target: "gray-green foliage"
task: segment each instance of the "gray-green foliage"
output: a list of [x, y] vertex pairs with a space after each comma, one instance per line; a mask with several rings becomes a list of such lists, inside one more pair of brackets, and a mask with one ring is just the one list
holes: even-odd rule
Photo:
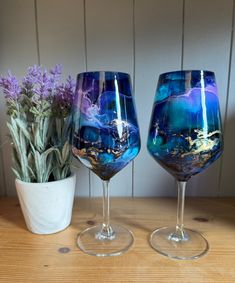
[[[13, 171], [18, 179], [27, 182], [47, 182], [49, 179], [58, 180], [65, 178], [70, 174], [71, 152], [68, 137], [70, 128], [69, 125], [69, 118], [51, 118], [45, 117], [38, 121], [39, 122], [30, 123], [25, 119], [15, 117], [11, 117], [10, 122], [7, 123], [12, 140], [13, 148]], [[67, 128], [67, 132], [65, 137], [65, 131]], [[56, 140], [55, 137], [59, 137]]]
[[55, 157], [53, 161], [54, 164], [52, 172], [55, 180], [58, 180], [64, 178], [70, 174], [71, 157], [71, 147], [69, 142], [69, 138], [71, 129], [70, 127], [71, 123], [70, 120], [70, 116], [65, 117], [67, 118], [60, 119], [56, 118], [54, 121], [55, 128], [54, 126], [55, 133], [53, 136], [53, 143], [55, 146], [55, 151], [54, 153]]
[[71, 152], [69, 143], [70, 131], [70, 112], [72, 104], [74, 91], [74, 84], [71, 77], [68, 78], [65, 84], [59, 82], [61, 73], [60, 65], [56, 65], [54, 69], [44, 70], [39, 66], [29, 67], [28, 72], [20, 84], [14, 76], [9, 72], [7, 77], [0, 77], [0, 84], [6, 97], [7, 112], [11, 119], [7, 124], [12, 142], [13, 152], [13, 171], [17, 178], [26, 182], [44, 182], [63, 179], [70, 175]]

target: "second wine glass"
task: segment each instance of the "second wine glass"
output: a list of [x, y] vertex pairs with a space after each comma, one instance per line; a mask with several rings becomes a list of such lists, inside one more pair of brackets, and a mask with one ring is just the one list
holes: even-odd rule
[[199, 70], [188, 71], [178, 71], [166, 73], [160, 75], [155, 98], [149, 130], [148, 141], [147, 147], [153, 158], [171, 174], [176, 178], [178, 185], [178, 199], [177, 220], [176, 227], [165, 227], [155, 230], [150, 237], [150, 242], [153, 248], [162, 254], [169, 257], [180, 259], [190, 259], [197, 258], [205, 254], [209, 248], [208, 243], [204, 237], [196, 231], [184, 228], [183, 221], [185, 191], [186, 183], [193, 175], [198, 174], [219, 158], [222, 152], [222, 134], [219, 105], [214, 72]]
[[72, 151], [74, 156], [78, 158], [82, 163], [96, 174], [102, 180], [103, 188], [103, 223], [99, 225], [89, 228], [79, 234], [77, 243], [81, 250], [88, 254], [99, 256], [110, 256], [122, 254], [133, 244], [133, 235], [127, 228], [114, 224], [110, 225], [109, 212], [109, 182], [112, 177], [121, 170], [132, 160], [136, 157], [140, 149], [140, 140], [139, 131], [129, 75], [125, 73], [99, 71], [101, 72], [86, 72], [78, 75], [75, 99], [73, 110], [73, 126], [74, 130]]

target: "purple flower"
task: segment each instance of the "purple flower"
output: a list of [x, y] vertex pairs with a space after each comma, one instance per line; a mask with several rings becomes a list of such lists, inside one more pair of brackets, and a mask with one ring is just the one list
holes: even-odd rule
[[[70, 111], [73, 101], [75, 84], [71, 77], [69, 76], [65, 84], [60, 83], [61, 75], [61, 65], [57, 65], [53, 68], [48, 71], [40, 66], [35, 65], [28, 68], [26, 76], [22, 79], [22, 85], [20, 85], [15, 76], [14, 76], [9, 72], [7, 77], [0, 77], [0, 85], [3, 89], [6, 99], [10, 102], [9, 100], [17, 102], [13, 105], [11, 102], [9, 107], [16, 107], [17, 109], [22, 106], [22, 109], [29, 110], [36, 116], [43, 112], [48, 113], [48, 109], [52, 110], [56, 117], [66, 117]], [[26, 95], [29, 99], [24, 99]]]
[[37, 85], [36, 83], [33, 90], [34, 93], [39, 95], [41, 99], [45, 99], [49, 98], [52, 94], [52, 92], [54, 88], [54, 81], [52, 81], [50, 76], [47, 72], [46, 70], [44, 71], [43, 71], [41, 75], [38, 79]]
[[75, 85], [76, 85], [74, 81], [71, 76], [69, 76], [66, 82], [65, 87], [65, 94], [71, 101], [72, 102], [74, 94], [75, 89]]
[[60, 64], [56, 64], [54, 68], [50, 69], [49, 73], [55, 77], [56, 78], [60, 77], [60, 76], [62, 72], [62, 66]]
[[5, 95], [5, 97], [8, 101], [8, 99], [17, 101], [20, 98], [21, 94], [21, 88], [18, 81], [15, 76], [12, 75], [10, 71], [9, 71], [7, 77], [0, 77], [0, 88], [1, 86]]
[[45, 70], [43, 70], [41, 66], [39, 66], [35, 65], [35, 66], [29, 68], [28, 71], [27, 75], [24, 77], [23, 81], [23, 85], [25, 89], [26, 95], [34, 96], [33, 100], [46, 99], [48, 100], [52, 97], [53, 93], [58, 85], [60, 79], [61, 73], [61, 69], [62, 69], [61, 65], [57, 65], [48, 72]]
[[31, 91], [33, 88], [34, 84], [38, 83], [39, 80], [42, 74], [42, 71], [41, 66], [34, 65], [34, 66], [28, 68], [28, 71], [26, 75], [23, 79], [22, 83], [26, 90], [27, 91]]
[[71, 77], [72, 76], [69, 76], [65, 84], [61, 84], [57, 86], [56, 91], [54, 98], [54, 112], [55, 112], [57, 116], [62, 117], [60, 116], [64, 117], [67, 116], [71, 108], [73, 101], [74, 97], [75, 83]]

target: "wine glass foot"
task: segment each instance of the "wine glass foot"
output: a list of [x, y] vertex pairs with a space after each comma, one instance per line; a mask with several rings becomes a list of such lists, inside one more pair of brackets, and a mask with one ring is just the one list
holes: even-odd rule
[[184, 260], [191, 259], [195, 259], [199, 258], [207, 253], [209, 249], [209, 245], [207, 241], [199, 232], [192, 230], [188, 229], [184, 229], [184, 237], [181, 241], [175, 234], [176, 227], [163, 227], [153, 231], [150, 237], [150, 244], [156, 251], [165, 256], [176, 259], [180, 259]]
[[86, 229], [79, 234], [77, 240], [77, 245], [84, 253], [95, 256], [99, 256], [103, 257], [110, 256], [117, 256], [122, 254], [128, 250], [132, 246], [134, 239], [132, 232], [126, 228], [115, 224], [111, 224], [114, 233], [111, 238], [104, 238], [100, 237], [100, 232], [102, 228], [102, 225], [97, 225]]

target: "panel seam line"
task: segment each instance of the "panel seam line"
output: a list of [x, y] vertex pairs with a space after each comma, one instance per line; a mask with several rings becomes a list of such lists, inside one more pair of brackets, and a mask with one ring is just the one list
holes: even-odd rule
[[181, 70], [183, 70], [184, 62], [184, 37], [185, 21], [185, 0], [183, 0], [182, 13], [182, 27], [181, 25], [182, 30], [181, 45]]
[[35, 24], [36, 40], [37, 56], [38, 65], [42, 64], [41, 63], [40, 53], [39, 42], [39, 35], [38, 20], [38, 13], [37, 0], [34, 0], [34, 4], [35, 20]]

